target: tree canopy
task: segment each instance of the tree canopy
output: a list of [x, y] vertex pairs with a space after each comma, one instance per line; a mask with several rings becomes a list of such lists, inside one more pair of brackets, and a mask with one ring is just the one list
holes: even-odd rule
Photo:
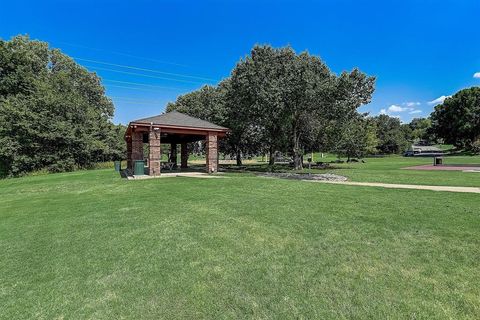
[[405, 151], [408, 147], [410, 143], [408, 140], [408, 134], [402, 126], [400, 119], [395, 117], [391, 117], [387, 115], [382, 114], [373, 118], [376, 124], [377, 130], [376, 130], [379, 143], [377, 148], [380, 153], [388, 154], [393, 153], [399, 153]]
[[431, 119], [429, 118], [415, 118], [411, 120], [411, 121], [408, 125], [411, 130], [411, 139], [414, 141], [424, 141], [425, 143], [429, 143], [433, 142], [434, 138], [430, 133], [430, 129], [432, 125]]
[[451, 97], [447, 98], [442, 104], [436, 106], [434, 111], [431, 115], [432, 125], [432, 131], [438, 138], [442, 138], [446, 143], [450, 143], [460, 148], [475, 149], [480, 145], [480, 87], [473, 87], [471, 88], [462, 90], [458, 92]]
[[[302, 156], [306, 149], [312, 150], [321, 145], [332, 145], [332, 140], [338, 140], [338, 130], [345, 128], [344, 124], [359, 116], [357, 109], [370, 101], [374, 88], [375, 79], [364, 74], [357, 69], [336, 76], [320, 58], [305, 52], [298, 54], [290, 47], [278, 48], [256, 45], [248, 56], [240, 60], [232, 71], [230, 76], [216, 87], [205, 87], [195, 92], [179, 97], [175, 103], [169, 105], [169, 110], [175, 109], [197, 116], [201, 116], [212, 121], [216, 120], [209, 110], [215, 110], [220, 116], [218, 123], [228, 127], [232, 130], [224, 147], [239, 158], [240, 154], [269, 151], [271, 165], [276, 150], [292, 154], [296, 170], [302, 168]], [[205, 104], [205, 111], [199, 111], [202, 104]]]
[[110, 99], [106, 97], [104, 88], [96, 74], [89, 72], [57, 49], [50, 49], [47, 43], [31, 40], [26, 36], [17, 36], [8, 41], [0, 40], [0, 168], [6, 175], [17, 175], [30, 171], [46, 168], [51, 171], [71, 170], [76, 166], [87, 166], [97, 161], [106, 160], [116, 157], [123, 158], [118, 144], [118, 130], [110, 121], [113, 115], [114, 107]]

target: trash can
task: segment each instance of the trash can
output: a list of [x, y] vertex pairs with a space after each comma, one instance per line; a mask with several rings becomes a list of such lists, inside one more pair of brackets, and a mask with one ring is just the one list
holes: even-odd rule
[[134, 175], [144, 175], [144, 161], [142, 160], [136, 160], [134, 163]]
[[439, 157], [435, 157], [434, 160], [434, 166], [442, 165], [443, 161], [443, 159]]
[[114, 167], [116, 172], [120, 172], [121, 168], [121, 161], [114, 161]]

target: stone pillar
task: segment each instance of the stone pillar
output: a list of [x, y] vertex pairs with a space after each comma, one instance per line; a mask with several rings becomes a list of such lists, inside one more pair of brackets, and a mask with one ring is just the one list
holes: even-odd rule
[[161, 149], [160, 134], [160, 130], [151, 130], [149, 133], [149, 175], [156, 176], [161, 175]]
[[127, 137], [126, 139], [127, 153], [127, 169], [132, 170], [133, 170], [132, 157], [132, 141], [131, 137]]
[[206, 168], [208, 173], [216, 173], [218, 169], [218, 137], [216, 132], [208, 132], [206, 139]]
[[137, 132], [133, 131], [131, 139], [132, 139], [131, 146], [132, 144], [131, 157], [131, 170], [133, 170], [134, 166], [134, 161], [137, 160], [143, 160], [143, 133], [141, 132]]
[[189, 156], [187, 147], [187, 143], [186, 142], [182, 142], [184, 143], [181, 143], [181, 168], [187, 168], [188, 166], [188, 156]]
[[175, 143], [171, 143], [170, 154], [170, 161], [174, 164], [173, 167], [175, 169], [177, 169], [177, 144]]

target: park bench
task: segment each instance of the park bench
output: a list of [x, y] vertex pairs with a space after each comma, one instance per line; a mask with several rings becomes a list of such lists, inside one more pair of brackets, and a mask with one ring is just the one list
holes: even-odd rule
[[162, 169], [167, 169], [171, 171], [173, 170], [175, 163], [173, 162], [162, 162]]

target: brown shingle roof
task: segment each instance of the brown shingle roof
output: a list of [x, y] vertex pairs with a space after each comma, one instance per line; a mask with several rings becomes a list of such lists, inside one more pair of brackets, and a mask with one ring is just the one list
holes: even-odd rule
[[152, 123], [155, 125], [163, 125], [184, 127], [188, 127], [208, 129], [224, 130], [228, 130], [227, 128], [214, 124], [210, 122], [187, 115], [174, 110], [174, 111], [151, 117], [139, 119], [131, 122], [134, 123], [143, 123], [148, 124]]

